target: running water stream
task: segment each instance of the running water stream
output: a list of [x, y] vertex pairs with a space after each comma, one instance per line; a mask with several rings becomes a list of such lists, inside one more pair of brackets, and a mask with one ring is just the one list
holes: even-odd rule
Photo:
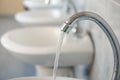
[[64, 32], [60, 32], [60, 33], [57, 45], [56, 53], [54, 65], [53, 74], [53, 80], [56, 80], [57, 71], [58, 67], [59, 59], [61, 51], [61, 49], [65, 35], [65, 33]]

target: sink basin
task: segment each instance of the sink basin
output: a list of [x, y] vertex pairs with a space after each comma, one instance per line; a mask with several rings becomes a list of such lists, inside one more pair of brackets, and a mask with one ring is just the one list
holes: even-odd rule
[[[1, 38], [1, 42], [4, 47], [8, 50], [12, 52], [10, 53], [15, 56], [17, 58], [31, 64], [38, 64], [48, 66], [53, 66], [55, 54], [56, 52], [56, 47], [58, 38], [59, 30], [61, 29], [55, 26], [54, 27], [48, 26], [49, 27], [42, 26], [44, 27], [28, 27], [17, 29], [12, 30], [5, 33]], [[67, 39], [64, 43], [62, 49], [62, 51], [60, 59], [59, 66], [71, 66], [81, 64], [90, 64], [92, 63], [93, 55], [93, 49], [91, 41], [88, 35], [85, 36], [85, 37], [78, 39], [71, 39], [67, 41]]]
[[[55, 9], [43, 9], [41, 10], [33, 10], [20, 12], [15, 15], [15, 19], [19, 22], [23, 24], [60, 24], [66, 20], [66, 19], [72, 15], [72, 12], [71, 14], [67, 14], [65, 15], [63, 11], [62, 13], [61, 10]], [[63, 13], [64, 15], [62, 15]]]
[[45, 5], [45, 0], [24, 0], [23, 2], [24, 6], [25, 6], [30, 9], [34, 9], [42, 7], [47, 5], [46, 3]]
[[[52, 77], [22, 77], [24, 78], [20, 78], [10, 79], [11, 80], [53, 80]], [[57, 77], [56, 80], [85, 80], [83, 79], [78, 79], [65, 77]]]
[[49, 5], [45, 3], [45, 0], [24, 0], [23, 2], [24, 6], [26, 6], [28, 8], [32, 10], [38, 9], [49, 8], [61, 8], [60, 2], [61, 3], [60, 1], [62, 0], [59, 0], [55, 1], [57, 0], [52, 1], [54, 0], [50, 1], [53, 2]]

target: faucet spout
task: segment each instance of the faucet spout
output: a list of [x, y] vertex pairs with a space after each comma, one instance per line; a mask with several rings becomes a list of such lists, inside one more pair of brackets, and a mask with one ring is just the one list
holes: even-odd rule
[[[74, 13], [77, 13], [78, 11], [76, 6], [72, 0], [67, 0], [66, 2], [67, 4], [67, 8], [65, 5], [66, 9], [66, 12], [69, 13], [70, 13], [70, 12], [72, 9]], [[81, 37], [80, 36], [82, 33], [82, 28], [81, 28], [79, 23], [77, 21], [74, 33], [77, 37]]]
[[116, 36], [109, 25], [103, 18], [96, 14], [91, 12], [80, 12], [82, 13], [78, 13], [69, 18], [63, 25], [61, 28], [61, 32], [62, 31], [66, 33], [69, 33], [74, 26], [72, 25], [79, 20], [90, 20], [96, 23], [97, 25], [98, 23], [98, 25], [105, 33], [109, 40], [113, 50], [114, 60], [114, 68], [113, 73], [112, 80], [119, 80], [120, 72], [120, 67], [119, 69], [120, 65], [120, 61], [119, 63], [120, 59], [120, 48], [119, 43], [116, 37]]

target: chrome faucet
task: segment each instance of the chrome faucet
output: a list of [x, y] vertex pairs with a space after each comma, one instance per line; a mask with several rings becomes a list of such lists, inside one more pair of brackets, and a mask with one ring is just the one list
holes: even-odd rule
[[119, 43], [114, 33], [109, 25], [108, 23], [107, 25], [107, 23], [103, 18], [96, 14], [91, 12], [80, 12], [82, 13], [78, 13], [69, 18], [66, 22], [62, 25], [61, 30], [62, 31], [66, 33], [69, 33], [74, 26], [72, 25], [79, 20], [89, 20], [93, 21], [97, 24], [98, 24], [100, 28], [104, 31], [108, 38], [112, 47], [114, 58], [114, 66], [112, 78], [111, 80], [119, 80], [120, 76], [120, 61], [119, 63], [120, 59], [120, 48]]
[[[75, 14], [76, 13], [78, 12], [76, 7], [73, 1], [71, 0], [64, 0], [66, 1], [62, 0], [60, 1], [63, 1], [65, 4], [63, 6], [65, 12], [69, 14], [71, 10], [73, 10]], [[76, 35], [77, 35], [78, 38], [80, 35], [81, 32], [82, 34], [82, 29], [80, 27], [79, 23], [77, 22], [75, 29], [73, 33]], [[45, 0], [45, 3], [49, 5], [50, 5], [52, 1], [55, 1], [53, 0]]]
[[[72, 0], [67, 0], [66, 4], [67, 2], [66, 12], [69, 13], [70, 13], [71, 8], [74, 12], [75, 13], [77, 13], [78, 12], [76, 6]], [[80, 37], [81, 33], [82, 35], [82, 30], [79, 23], [77, 21], [74, 33], [77, 37]]]

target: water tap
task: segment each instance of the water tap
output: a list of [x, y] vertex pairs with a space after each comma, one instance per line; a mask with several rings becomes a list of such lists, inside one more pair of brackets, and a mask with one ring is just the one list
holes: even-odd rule
[[[66, 0], [66, 6], [65, 7], [66, 7], [66, 11], [68, 14], [71, 13], [72, 10], [73, 14], [77, 13], [78, 11], [77, 8], [74, 2], [73, 2], [73, 0]], [[75, 37], [77, 37], [77, 38], [83, 36], [83, 29], [79, 23], [79, 22], [76, 22], [76, 25], [73, 25], [73, 26], [76, 26], [74, 27], [74, 30], [72, 30], [72, 32]], [[67, 7], [66, 6], [67, 6]]]
[[112, 47], [114, 58], [114, 67], [112, 75], [111, 80], [119, 80], [120, 76], [119, 78], [120, 74], [120, 61], [119, 63], [120, 59], [120, 48], [119, 43], [116, 37], [116, 36], [109, 25], [103, 18], [96, 14], [91, 12], [82, 12], [75, 14], [72, 16], [66, 21], [65, 22], [62, 26], [61, 28], [61, 32], [62, 31], [66, 33], [69, 33], [74, 26], [73, 25], [79, 20], [90, 20], [96, 23], [96, 25], [97, 23], [99, 27], [104, 31], [106, 35], [109, 40]]

